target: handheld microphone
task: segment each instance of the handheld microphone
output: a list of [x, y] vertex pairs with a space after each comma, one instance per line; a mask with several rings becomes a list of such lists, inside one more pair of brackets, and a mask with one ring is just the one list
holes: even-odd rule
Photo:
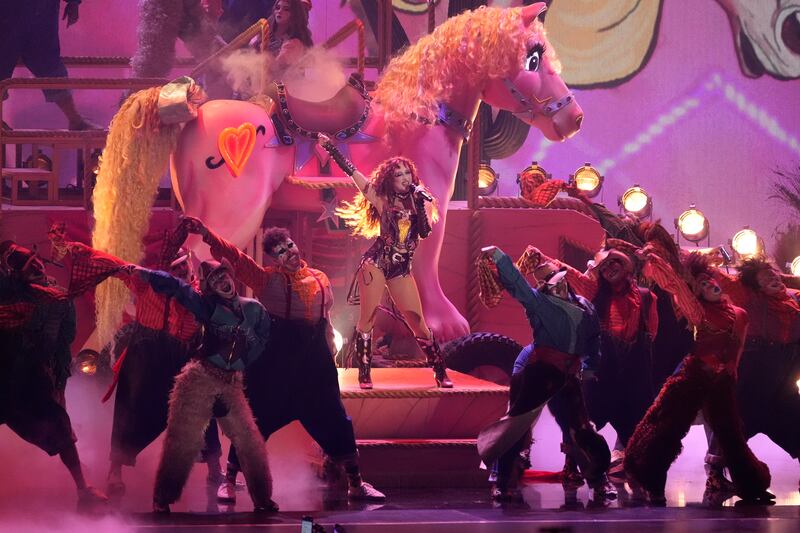
[[426, 191], [426, 189], [422, 185], [418, 185], [414, 187], [413, 192], [421, 197], [428, 202], [432, 202], [435, 200], [430, 193]]

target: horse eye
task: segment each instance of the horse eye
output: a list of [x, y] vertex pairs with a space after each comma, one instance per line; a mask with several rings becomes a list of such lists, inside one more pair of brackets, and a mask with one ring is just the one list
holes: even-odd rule
[[526, 67], [528, 71], [534, 72], [538, 71], [540, 65], [541, 53], [539, 50], [535, 50], [527, 57]]

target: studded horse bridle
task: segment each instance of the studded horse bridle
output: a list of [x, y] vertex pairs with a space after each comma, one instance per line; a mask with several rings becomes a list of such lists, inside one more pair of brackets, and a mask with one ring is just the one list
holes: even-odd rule
[[523, 115], [528, 114], [525, 118], [531, 121], [538, 113], [547, 117], [552, 117], [564, 108], [575, 99], [574, 94], [570, 91], [556, 101], [550, 101], [536, 102], [536, 104], [546, 104], [538, 106], [523, 94], [521, 90], [516, 86], [512, 80], [505, 78], [502, 81], [512, 96], [523, 108], [523, 110], [511, 113], [521, 119]]

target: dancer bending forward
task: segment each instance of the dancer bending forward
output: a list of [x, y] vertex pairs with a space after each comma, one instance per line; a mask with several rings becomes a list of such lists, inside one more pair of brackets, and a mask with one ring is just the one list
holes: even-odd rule
[[594, 492], [594, 501], [615, 500], [618, 495], [605, 476], [610, 462], [610, 452], [604, 439], [597, 434], [588, 417], [579, 379], [582, 362], [589, 368], [599, 355], [600, 326], [598, 318], [591, 303], [571, 291], [565, 278], [565, 271], [551, 262], [540, 263], [533, 272], [540, 281], [536, 289], [530, 286], [508, 256], [496, 247], [484, 248], [484, 260], [495, 262], [501, 285], [524, 306], [529, 321], [536, 335], [535, 346], [523, 369], [514, 373], [511, 378], [509, 410], [505, 417], [484, 429], [478, 437], [479, 453], [486, 464], [498, 463], [497, 486], [492, 496], [499, 501], [519, 500], [516, 484], [521, 470], [518, 459], [521, 451], [530, 445], [531, 425], [546, 402], [559, 391], [565, 403], [565, 418], [576, 450], [575, 457], [581, 472]]
[[691, 353], [685, 357], [677, 372], [666, 381], [654, 403], [637, 426], [626, 448], [624, 466], [629, 480], [641, 484], [648, 493], [651, 505], [666, 505], [664, 493], [667, 471], [681, 450], [681, 442], [700, 409], [716, 437], [730, 471], [737, 495], [745, 500], [766, 503], [775, 497], [768, 492], [770, 477], [768, 466], [757, 459], [748, 447], [743, 431], [736, 398], [736, 370], [745, 340], [748, 321], [747, 312], [723, 299], [707, 257], [697, 253], [689, 254], [684, 260], [684, 269], [692, 289], [677, 276], [667, 262], [653, 252], [651, 247], [645, 247], [641, 254], [647, 261], [643, 273], [673, 295], [676, 305], [696, 329], [696, 339]]

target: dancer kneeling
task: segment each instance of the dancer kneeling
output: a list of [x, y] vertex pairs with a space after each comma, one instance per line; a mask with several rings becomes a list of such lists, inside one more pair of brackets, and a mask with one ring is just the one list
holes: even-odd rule
[[[492, 497], [502, 501], [519, 499], [516, 484], [521, 470], [518, 459], [520, 452], [530, 445], [531, 426], [546, 402], [559, 391], [566, 401], [565, 413], [576, 452], [575, 456], [581, 472], [594, 492], [594, 501], [614, 500], [617, 495], [607, 478], [606, 472], [610, 463], [610, 452], [604, 439], [597, 434], [588, 417], [579, 380], [582, 361], [589, 369], [598, 356], [600, 325], [592, 304], [571, 291], [565, 279], [565, 271], [550, 262], [540, 263], [533, 272], [540, 281], [536, 289], [531, 287], [505, 253], [493, 246], [484, 249], [481, 260], [484, 266], [490, 261], [495, 264], [500, 284], [523, 305], [536, 337], [535, 347], [524, 368], [512, 375], [510, 389], [510, 407], [505, 417], [484, 429], [478, 437], [478, 451], [486, 465], [498, 461], [497, 485]], [[499, 303], [499, 294], [489, 305]]]
[[744, 344], [748, 320], [746, 311], [724, 300], [707, 257], [697, 253], [689, 254], [683, 261], [690, 288], [651, 247], [647, 246], [639, 253], [646, 261], [643, 273], [673, 295], [676, 305], [696, 329], [695, 344], [691, 353], [685, 357], [677, 372], [666, 381], [654, 403], [637, 426], [627, 446], [624, 465], [629, 481], [640, 484], [648, 493], [651, 505], [666, 505], [664, 493], [667, 471], [681, 450], [681, 442], [700, 409], [716, 437], [730, 471], [737, 495], [747, 501], [770, 503], [774, 496], [767, 491], [770, 483], [770, 474], [767, 466], [756, 458], [748, 446], [744, 436], [735, 393], [737, 364]]
[[[419, 241], [429, 236], [432, 229], [428, 220], [425, 203], [434, 200], [422, 187], [413, 162], [405, 157], [393, 157], [379, 164], [369, 179], [356, 169], [332, 143], [326, 135], [319, 134], [320, 145], [331, 154], [332, 158], [353, 180], [360, 192], [353, 202], [337, 213], [354, 229], [354, 234], [369, 238], [377, 236], [376, 240], [363, 256], [357, 277], [360, 294], [360, 315], [357, 327], [356, 343], [359, 371], [359, 384], [362, 389], [371, 389], [372, 329], [377, 308], [386, 288], [413, 333], [428, 362], [432, 366], [437, 387], [452, 388], [453, 384], [447, 375], [443, 356], [439, 345], [424, 318], [418, 289], [411, 273], [413, 256]], [[435, 209], [432, 218], [436, 221]]]
[[200, 264], [202, 296], [186, 283], [165, 273], [131, 266], [131, 270], [151, 285], [156, 292], [171, 295], [193, 314], [204, 327], [202, 345], [195, 359], [186, 364], [177, 377], [170, 396], [168, 421], [162, 453], [156, 476], [153, 507], [155, 512], [169, 512], [169, 505], [179, 498], [195, 459], [203, 444], [203, 434], [211, 416], [216, 416], [223, 431], [238, 449], [239, 458], [256, 512], [277, 511], [277, 505], [271, 500], [272, 484], [262, 439], [243, 391], [242, 371], [263, 352], [269, 333], [270, 319], [263, 306], [255, 300], [239, 297], [236, 292], [232, 268], [226, 260], [221, 263], [210, 261]]

